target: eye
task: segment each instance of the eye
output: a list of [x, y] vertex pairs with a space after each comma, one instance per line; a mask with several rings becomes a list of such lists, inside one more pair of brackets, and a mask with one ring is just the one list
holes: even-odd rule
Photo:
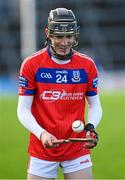
[[70, 39], [71, 37], [72, 39], [72, 35], [66, 35], [66, 38]]
[[65, 38], [63, 37], [65, 36], [60, 36], [56, 35], [55, 37], [59, 39]]
[[65, 35], [61, 36], [60, 34], [60, 36], [56, 35], [55, 37], [59, 39], [68, 38], [66, 39], [70, 39], [74, 36], [70, 35]]

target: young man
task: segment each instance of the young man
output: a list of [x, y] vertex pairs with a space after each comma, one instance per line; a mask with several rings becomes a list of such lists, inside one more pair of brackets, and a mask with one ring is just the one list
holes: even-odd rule
[[[58, 9], [51, 10], [48, 19], [48, 26], [45, 31], [46, 33], [48, 46], [25, 59], [20, 69], [19, 86], [18, 115], [20, 122], [31, 132], [29, 148], [30, 160], [28, 170], [28, 179], [56, 179], [58, 168], [61, 167], [63, 171], [65, 179], [92, 179], [92, 170], [91, 168], [92, 164], [90, 156], [90, 149], [97, 145], [95, 143], [82, 143], [84, 142], [62, 144], [58, 145], [53, 142], [59, 139], [65, 139], [73, 137], [81, 138], [82, 137], [94, 137], [97, 141], [98, 137], [95, 130], [102, 116], [102, 111], [97, 90], [98, 80], [97, 69], [92, 59], [85, 55], [73, 50], [72, 47], [78, 44], [77, 39], [79, 32], [79, 28], [75, 16], [72, 11], [64, 8], [56, 8]], [[81, 120], [85, 125], [84, 131], [77, 133], [72, 131], [72, 123], [76, 120]], [[85, 101], [86, 99], [89, 105], [88, 112], [88, 119], [86, 124], [85, 122], [84, 115], [85, 111]]]

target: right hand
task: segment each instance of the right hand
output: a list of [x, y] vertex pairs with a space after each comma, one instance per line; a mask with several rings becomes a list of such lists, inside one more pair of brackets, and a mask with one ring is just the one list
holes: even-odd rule
[[59, 145], [58, 144], [54, 144], [53, 141], [57, 140], [57, 138], [45, 130], [44, 130], [41, 135], [40, 138], [41, 141], [44, 147], [47, 148], [58, 147]]

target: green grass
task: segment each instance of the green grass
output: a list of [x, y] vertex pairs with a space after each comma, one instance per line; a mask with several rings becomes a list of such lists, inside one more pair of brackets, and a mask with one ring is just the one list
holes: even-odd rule
[[[124, 109], [125, 107], [125, 93], [120, 93], [111, 92], [107, 93], [101, 93], [101, 101], [103, 109], [103, 117], [101, 122], [98, 128], [99, 136], [100, 138], [98, 146], [92, 150], [93, 167], [94, 177], [96, 179], [125, 179], [125, 132], [125, 119], [124, 121], [125, 113]], [[27, 162], [28, 156], [27, 152], [28, 140], [29, 133], [22, 126], [18, 121], [16, 114], [17, 98], [15, 97], [1, 97], [0, 100], [0, 179], [25, 179], [26, 177]], [[58, 179], [63, 178], [62, 174], [60, 169]]]
[[94, 164], [93, 169], [95, 176], [95, 178], [106, 179], [124, 179], [125, 177], [125, 132], [125, 119], [124, 121], [125, 113], [124, 109], [125, 107], [125, 93], [108, 93], [103, 95], [102, 94], [101, 99], [103, 110], [103, 117], [101, 122], [98, 128], [98, 131], [100, 136], [100, 140], [98, 146], [93, 151], [92, 155]]

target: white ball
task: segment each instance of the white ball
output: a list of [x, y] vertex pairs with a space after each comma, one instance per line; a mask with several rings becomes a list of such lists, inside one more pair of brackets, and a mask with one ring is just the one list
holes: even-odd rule
[[72, 125], [72, 130], [75, 132], [79, 133], [84, 130], [84, 125], [82, 121], [78, 120], [77, 120], [73, 122]]

